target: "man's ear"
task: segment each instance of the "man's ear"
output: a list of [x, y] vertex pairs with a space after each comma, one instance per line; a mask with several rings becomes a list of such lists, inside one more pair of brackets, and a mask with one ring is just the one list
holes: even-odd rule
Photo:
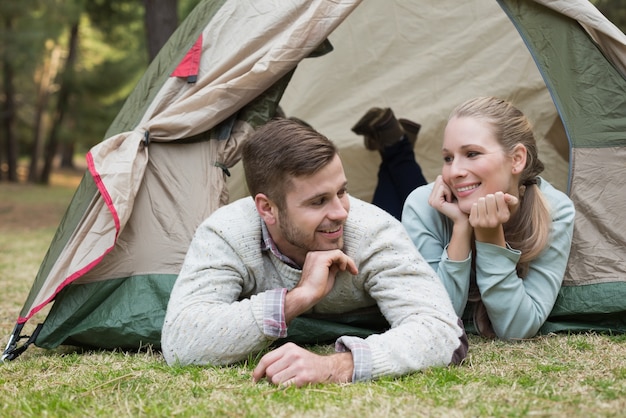
[[277, 217], [277, 207], [264, 193], [258, 193], [254, 198], [255, 204], [257, 211], [261, 217], [267, 225], [272, 225], [276, 223]]
[[512, 170], [513, 174], [520, 174], [524, 169], [526, 165], [527, 157], [527, 150], [525, 146], [521, 144], [517, 144], [514, 149], [512, 155]]

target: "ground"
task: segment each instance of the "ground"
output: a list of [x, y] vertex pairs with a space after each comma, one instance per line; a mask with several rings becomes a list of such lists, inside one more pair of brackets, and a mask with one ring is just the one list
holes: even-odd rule
[[[51, 175], [51, 187], [21, 183], [12, 183], [4, 182], [0, 183], [0, 229], [33, 229], [58, 225], [60, 220], [68, 205], [72, 195], [85, 172], [81, 170], [58, 170]], [[19, 194], [24, 198], [13, 198]]]

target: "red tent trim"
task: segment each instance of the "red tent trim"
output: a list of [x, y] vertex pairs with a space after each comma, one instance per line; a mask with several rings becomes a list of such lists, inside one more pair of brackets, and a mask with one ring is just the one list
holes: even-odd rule
[[189, 82], [195, 82], [199, 72], [200, 60], [202, 49], [203, 37], [202, 33], [171, 75], [173, 77], [186, 77]]

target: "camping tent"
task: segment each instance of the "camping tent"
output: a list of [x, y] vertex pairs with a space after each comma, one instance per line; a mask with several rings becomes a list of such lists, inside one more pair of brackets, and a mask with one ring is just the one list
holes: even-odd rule
[[[289, 114], [306, 120], [339, 144], [352, 194], [368, 200], [374, 188], [378, 156], [364, 149], [360, 138], [349, 131], [354, 122], [371, 106], [390, 106], [398, 116], [418, 121], [423, 127], [415, 149], [427, 178], [432, 179], [439, 169], [440, 139], [446, 116], [456, 104], [471, 96], [491, 94], [510, 99], [526, 112], [534, 122], [541, 145], [541, 155], [548, 168], [544, 176], [571, 195], [577, 210], [574, 241], [565, 283], [545, 331], [572, 329], [626, 330], [626, 268], [623, 187], [618, 180], [626, 145], [626, 37], [586, 0], [568, 1], [475, 0], [464, 2], [445, 0], [425, 4], [417, 1], [331, 0], [206, 0], [200, 3], [167, 43], [125, 103], [100, 144], [87, 153], [88, 169], [53, 239], [8, 342], [3, 359], [14, 359], [31, 343], [50, 349], [62, 344], [108, 348], [134, 348], [149, 344], [158, 347], [166, 303], [195, 227], [216, 208], [246, 193], [238, 164], [240, 144], [280, 106]], [[24, 327], [38, 312], [46, 319], [27, 336]]]

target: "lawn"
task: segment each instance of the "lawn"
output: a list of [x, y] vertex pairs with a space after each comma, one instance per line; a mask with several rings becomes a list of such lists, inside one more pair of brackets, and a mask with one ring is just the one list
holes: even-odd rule
[[[626, 416], [626, 337], [622, 335], [574, 334], [558, 334], [517, 342], [490, 341], [471, 335], [469, 355], [462, 365], [448, 368], [436, 368], [400, 378], [345, 385], [321, 385], [297, 389], [276, 387], [264, 382], [254, 385], [250, 376], [256, 360], [225, 368], [203, 367], [168, 367], [158, 351], [149, 349], [138, 352], [82, 351], [69, 346], [50, 351], [31, 346], [19, 359], [0, 364], [0, 417], [203, 417], [207, 416], [266, 417], [320, 417], [324, 416], [371, 417], [391, 416], [496, 417], [554, 416], [559, 417], [611, 417]], [[0, 344], [4, 347], [57, 226], [73, 194], [75, 177], [57, 177], [52, 187], [0, 184]], [[311, 348], [320, 352], [329, 351], [328, 347], [319, 346]], [[43, 315], [37, 315], [32, 323], [43, 320]]]

